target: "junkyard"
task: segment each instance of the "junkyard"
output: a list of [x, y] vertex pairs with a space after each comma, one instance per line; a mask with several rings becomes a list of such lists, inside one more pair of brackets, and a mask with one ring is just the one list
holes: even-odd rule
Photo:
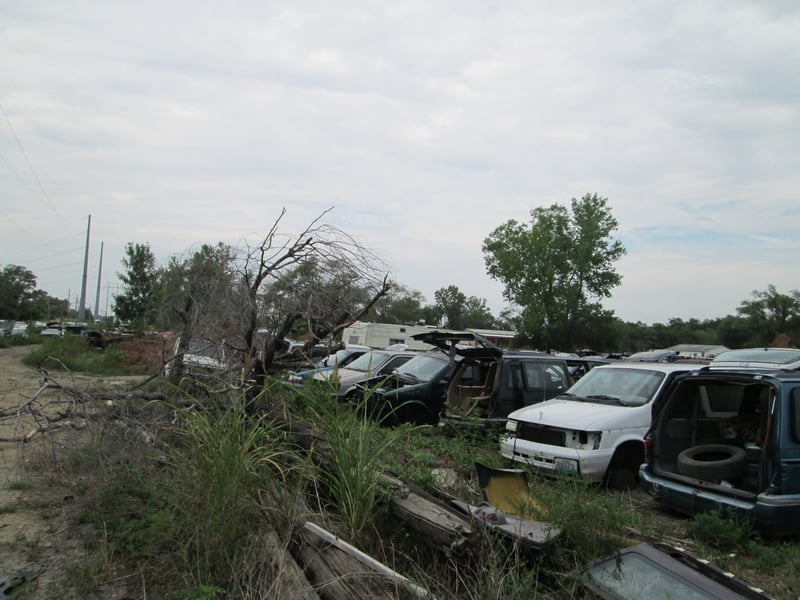
[[[715, 513], [713, 502], [693, 518], [663, 509], [650, 492], [629, 477], [595, 482], [580, 477], [582, 464], [544, 474], [532, 464], [502, 458], [500, 439], [508, 437], [504, 417], [491, 424], [492, 404], [457, 401], [460, 411], [454, 418], [430, 419], [430, 403], [421, 418], [385, 419], [406, 407], [397, 395], [388, 412], [369, 409], [370, 390], [382, 398], [405, 389], [427, 390], [448, 400], [450, 386], [410, 381], [417, 369], [397, 370], [361, 387], [360, 400], [337, 400], [338, 385], [295, 385], [275, 379], [270, 393], [251, 396], [220, 366], [197, 365], [177, 389], [162, 386], [164, 364], [171, 358], [172, 343], [144, 339], [125, 350], [147, 365], [140, 376], [91, 376], [74, 373], [53, 355], [29, 366], [20, 362], [36, 345], [0, 349], [3, 377], [2, 404], [3, 482], [0, 522], [4, 589], [9, 597], [192, 598], [331, 598], [374, 597], [397, 598], [635, 597], [794, 598], [797, 591], [795, 533], [772, 522], [763, 536], [743, 515]], [[440, 353], [445, 367], [461, 351], [456, 387], [504, 386], [501, 369], [463, 368], [493, 345], [473, 346], [475, 334], [432, 332], [428, 341], [457, 343], [417, 354]], [[552, 400], [532, 396], [523, 403], [543, 410], [571, 388], [560, 359], [545, 356], [530, 364], [556, 368], [546, 387], [553, 386]], [[544, 384], [539, 370], [524, 369], [525, 353], [500, 351], [531, 395]], [[177, 501], [167, 497], [164, 478], [189, 477]], [[226, 481], [235, 464], [248, 467], [238, 477], [256, 477], [255, 487]], [[254, 436], [225, 449], [216, 434], [225, 431]], [[760, 475], [775, 489], [775, 473], [766, 467], [741, 473], [746, 482]], [[625, 362], [594, 366], [578, 382], [603, 369], [625, 369]], [[738, 488], [714, 474], [716, 494]], [[224, 589], [217, 582], [231, 563], [238, 566]], [[723, 408], [712, 398], [720, 417], [732, 417], [731, 401]], [[775, 425], [758, 440], [784, 438]], [[363, 481], [347, 470], [357, 465], [369, 475]], [[693, 363], [706, 378], [723, 374]], [[237, 420], [247, 418], [260, 423], [256, 432]], [[608, 403], [612, 390], [587, 402]], [[631, 363], [639, 373], [649, 363]], [[466, 423], [477, 415], [481, 428]], [[570, 401], [582, 411], [590, 405]], [[626, 398], [618, 382], [617, 397]]]

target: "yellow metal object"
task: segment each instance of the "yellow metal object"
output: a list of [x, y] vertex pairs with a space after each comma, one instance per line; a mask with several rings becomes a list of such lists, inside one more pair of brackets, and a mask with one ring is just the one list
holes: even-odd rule
[[546, 517], [548, 511], [544, 506], [530, 495], [527, 478], [525, 472], [519, 469], [502, 469], [490, 467], [475, 462], [479, 481], [485, 500], [494, 507], [506, 514], [522, 519], [537, 519]]

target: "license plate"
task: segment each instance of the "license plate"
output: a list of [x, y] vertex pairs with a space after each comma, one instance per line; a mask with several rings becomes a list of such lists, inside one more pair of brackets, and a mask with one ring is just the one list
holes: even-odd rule
[[563, 472], [567, 473], [576, 474], [578, 473], [578, 467], [576, 461], [561, 459], [556, 459], [554, 465], [555, 463], [555, 470], [559, 472]]

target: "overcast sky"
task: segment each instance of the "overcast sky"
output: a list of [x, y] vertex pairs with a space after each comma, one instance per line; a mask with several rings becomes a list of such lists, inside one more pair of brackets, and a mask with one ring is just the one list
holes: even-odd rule
[[0, 14], [0, 263], [27, 266], [50, 295], [75, 298], [80, 291], [87, 217], [92, 216], [87, 306], [94, 308], [101, 240], [104, 250], [100, 313], [104, 313], [127, 242], [149, 243], [160, 263], [202, 242], [239, 245], [246, 237], [266, 231], [286, 206], [282, 230], [294, 234], [331, 206], [327, 221], [382, 252], [391, 267], [391, 277], [433, 301], [435, 289], [455, 284], [467, 295], [485, 298], [496, 315], [504, 306], [501, 285], [487, 276], [480, 244], [493, 229], [508, 220], [528, 221], [530, 210], [594, 193], [608, 198], [628, 255], [616, 265], [624, 280], [605, 305], [626, 321], [665, 322], [670, 318], [714, 318], [731, 314], [752, 291], [774, 283], [782, 293], [800, 286], [800, 3], [788, 1], [494, 2], [490, 1], [336, 2], [75, 1], [4, 0]]

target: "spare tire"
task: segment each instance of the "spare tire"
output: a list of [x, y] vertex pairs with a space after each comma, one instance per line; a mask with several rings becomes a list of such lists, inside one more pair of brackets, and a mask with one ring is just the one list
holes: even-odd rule
[[744, 476], [746, 472], [746, 454], [744, 449], [736, 446], [721, 444], [707, 444], [691, 447], [678, 454], [677, 463], [678, 472], [682, 475], [706, 481], [736, 480]]

